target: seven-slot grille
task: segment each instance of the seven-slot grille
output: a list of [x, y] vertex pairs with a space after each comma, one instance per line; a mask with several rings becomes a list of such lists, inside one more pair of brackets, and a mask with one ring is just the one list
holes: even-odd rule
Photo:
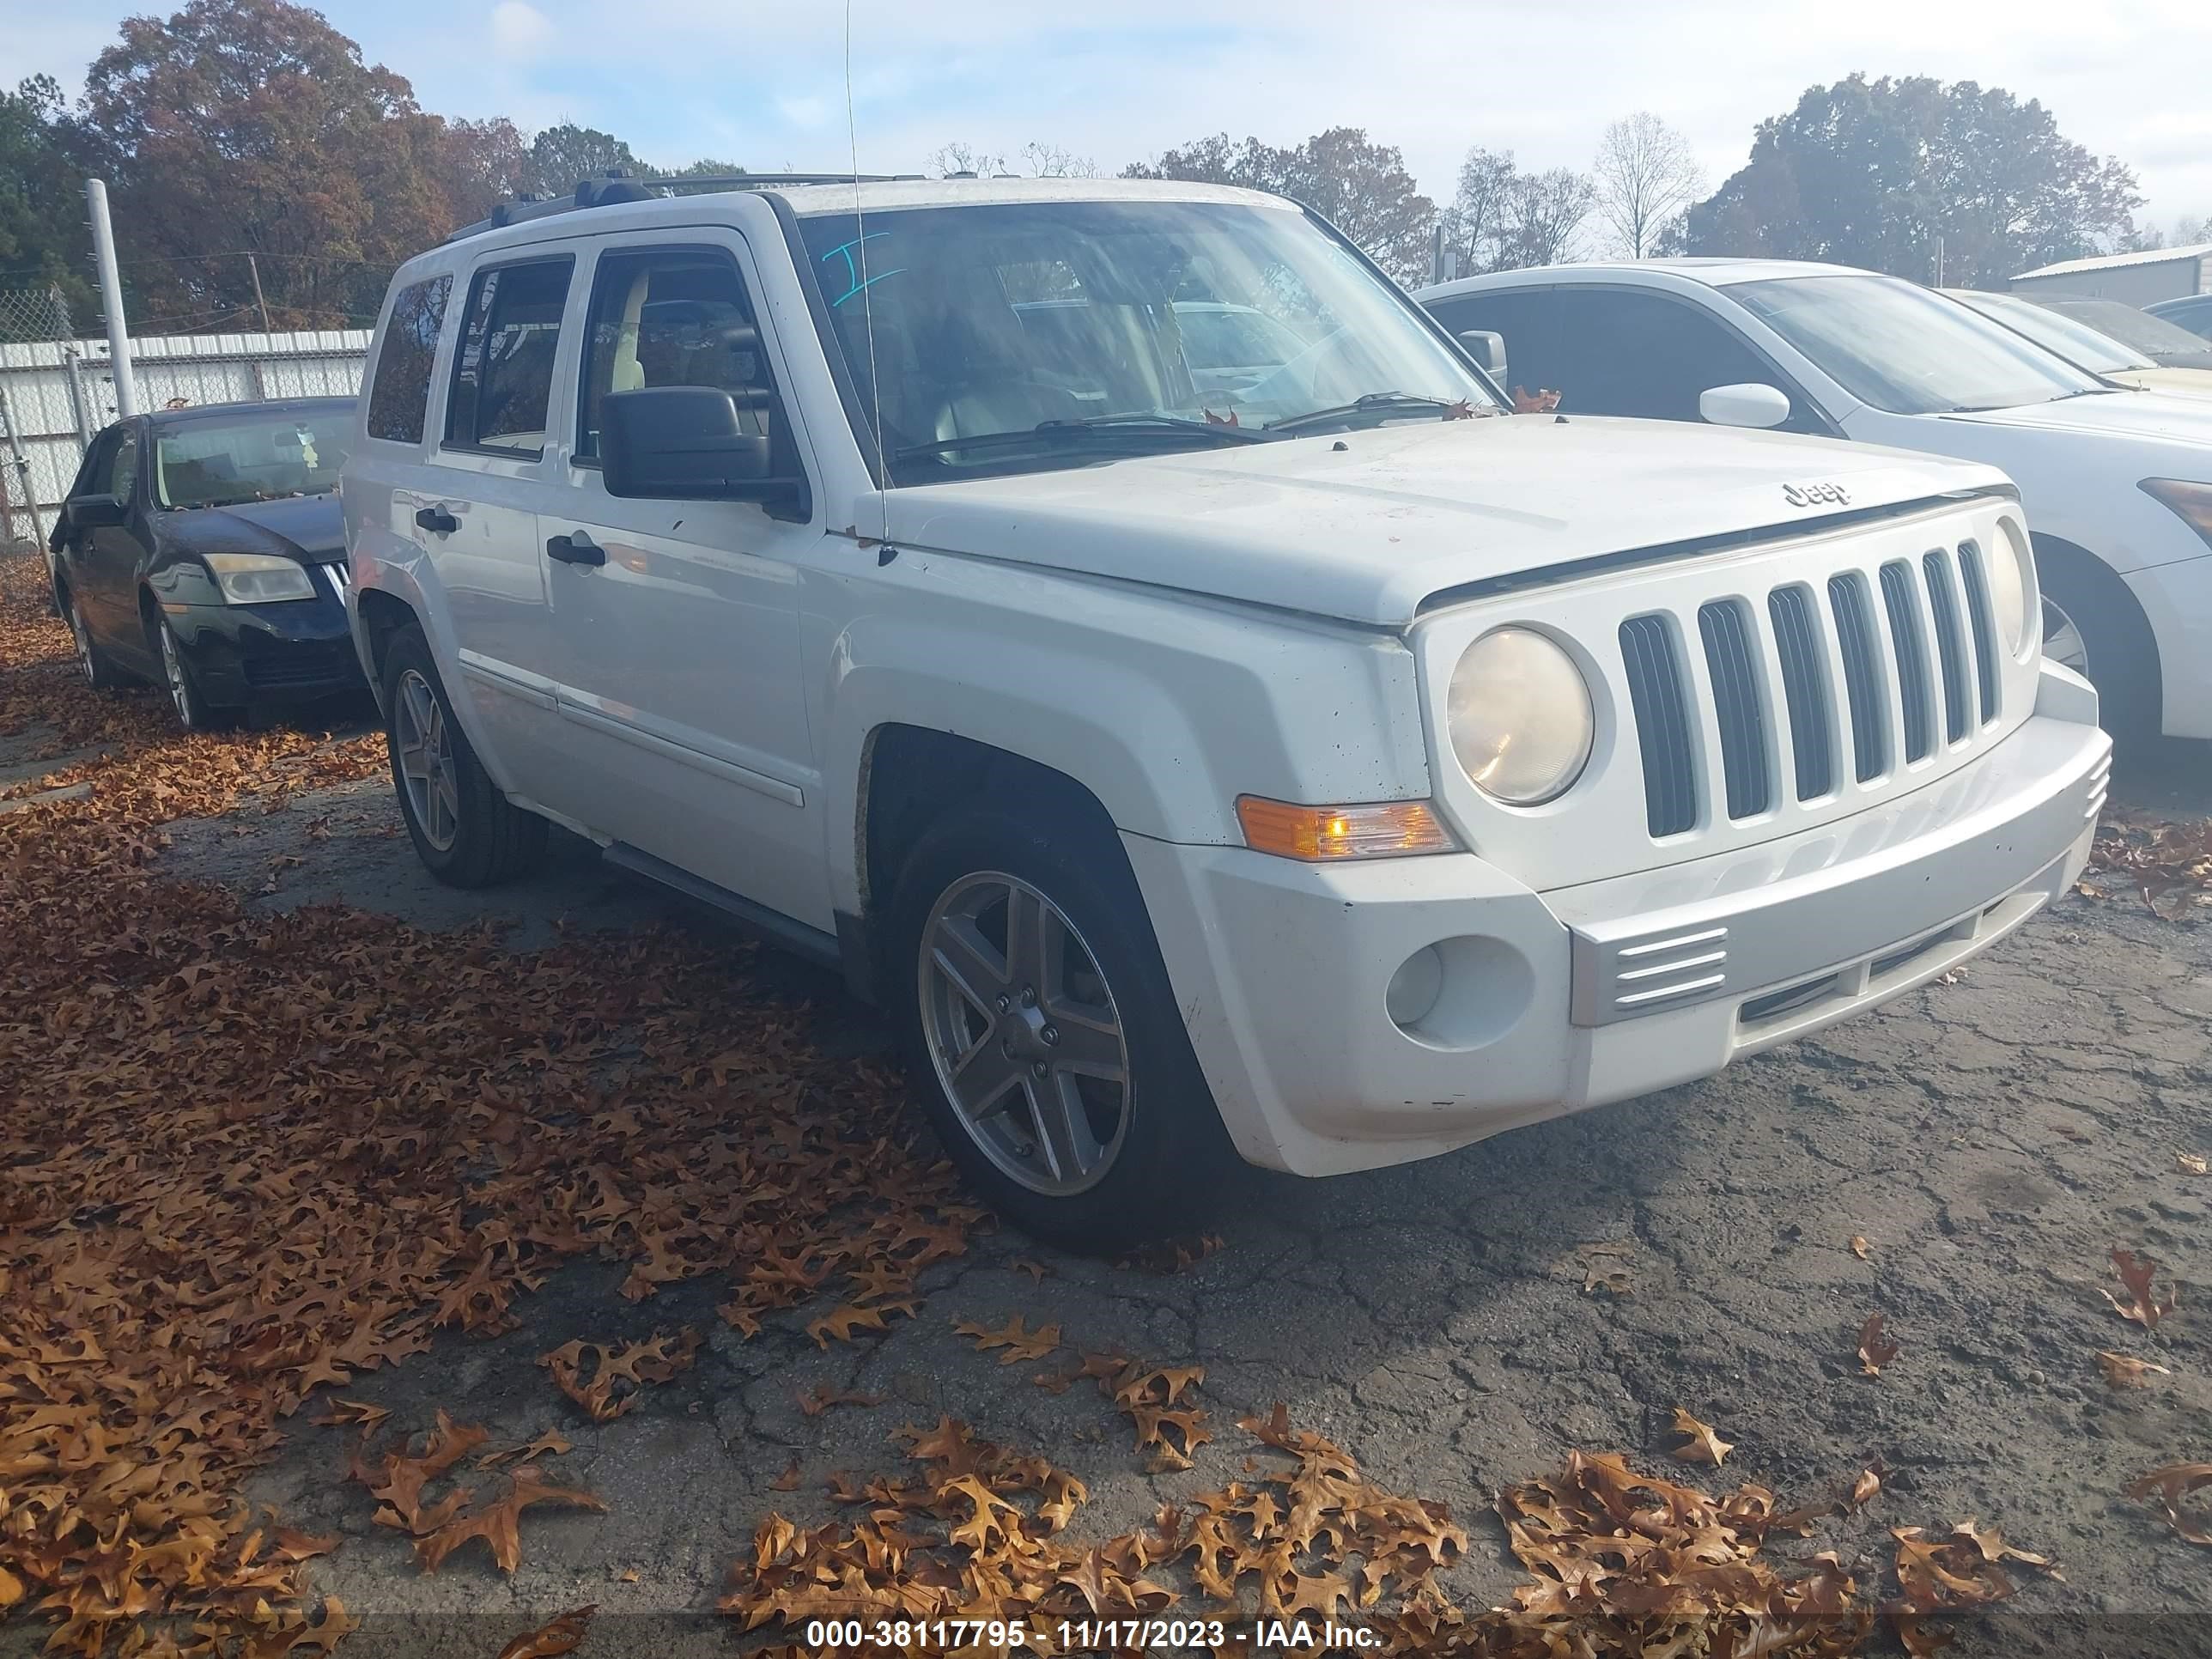
[[[1759, 603], [1724, 597], [1699, 605], [1694, 620], [1669, 612], [1644, 613], [1625, 620], [1619, 632], [1644, 769], [1649, 831], [1657, 838], [1696, 830], [1708, 811], [1737, 822], [1773, 811], [1783, 799], [1820, 800], [1838, 789], [1844, 768], [1863, 785], [1890, 773], [1893, 710], [1905, 764], [1926, 759], [1942, 741], [1957, 744], [1997, 718], [2001, 677], [1987, 585], [1978, 544], [1967, 541], [1911, 559], [1893, 558], [1875, 571], [1844, 570], [1822, 583], [1778, 585]], [[1698, 699], [1711, 696], [1711, 726], [1698, 719]]]

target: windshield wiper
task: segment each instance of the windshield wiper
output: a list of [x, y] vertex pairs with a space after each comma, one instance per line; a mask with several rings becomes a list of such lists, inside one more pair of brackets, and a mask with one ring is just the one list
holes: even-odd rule
[[1264, 430], [1285, 436], [1305, 429], [1361, 420], [1380, 421], [1398, 414], [1436, 411], [1441, 414], [1467, 406], [1471, 416], [1497, 412], [1486, 407], [1471, 406], [1466, 399], [1455, 400], [1394, 391], [1367, 393], [1348, 404], [1317, 409], [1269, 422]]
[[969, 448], [1016, 447], [1039, 442], [1071, 446], [1086, 439], [1103, 439], [1109, 442], [1127, 442], [1142, 447], [1180, 447], [1195, 439], [1212, 445], [1265, 441], [1267, 433], [1261, 429], [1164, 416], [1121, 415], [1073, 419], [1049, 419], [1032, 428], [969, 434], [903, 446], [895, 453], [898, 459], [914, 459]]

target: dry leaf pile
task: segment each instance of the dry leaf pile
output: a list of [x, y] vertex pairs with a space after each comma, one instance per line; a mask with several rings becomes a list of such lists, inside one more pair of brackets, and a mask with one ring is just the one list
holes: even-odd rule
[[1805, 1535], [1825, 1517], [1857, 1513], [1881, 1488], [1879, 1466], [1863, 1473], [1846, 1499], [1784, 1513], [1767, 1489], [1747, 1483], [1724, 1500], [1631, 1468], [1620, 1456], [1571, 1455], [1558, 1476], [1510, 1486], [1496, 1504], [1513, 1551], [1531, 1577], [1505, 1608], [1463, 1610], [1437, 1579], [1468, 1547], [1445, 1506], [1378, 1487], [1342, 1449], [1321, 1435], [1293, 1428], [1283, 1404], [1238, 1425], [1287, 1464], [1159, 1510], [1148, 1525], [1091, 1545], [1067, 1536], [1088, 1492], [1069, 1472], [979, 1440], [957, 1420], [902, 1432], [919, 1473], [857, 1485], [833, 1476], [830, 1495], [860, 1518], [803, 1529], [779, 1514], [764, 1520], [720, 1605], [749, 1632], [768, 1630], [793, 1644], [773, 1650], [794, 1659], [808, 1620], [1020, 1621], [1036, 1653], [1054, 1653], [1059, 1620], [1175, 1617], [1220, 1620], [1232, 1629], [1263, 1617], [1366, 1625], [1387, 1652], [1474, 1659], [1589, 1659], [1621, 1654], [1833, 1659], [1858, 1651], [1882, 1611], [1913, 1654], [1929, 1653], [1944, 1635], [1930, 1620], [1984, 1606], [2014, 1593], [2001, 1562], [2056, 1570], [1969, 1522], [1933, 1543], [1916, 1528], [1894, 1531], [1896, 1591], [1880, 1603], [1834, 1552], [1787, 1562], [1765, 1553], [1773, 1540]]
[[[629, 1297], [696, 1274], [727, 1274], [726, 1320], [749, 1335], [769, 1312], [836, 1294], [867, 1307], [908, 1298], [922, 1268], [960, 1252], [980, 1212], [954, 1200], [950, 1171], [909, 1152], [888, 1073], [815, 1053], [793, 1016], [753, 988], [742, 951], [660, 933], [575, 939], [531, 956], [507, 954], [487, 932], [432, 934], [332, 906], [255, 915], [224, 890], [155, 878], [167, 822], [258, 805], [382, 769], [379, 740], [331, 744], [298, 732], [181, 738], [153, 696], [94, 697], [76, 680], [67, 629], [45, 613], [38, 560], [0, 559], [0, 730], [52, 729], [57, 745], [108, 742], [113, 751], [73, 771], [92, 791], [0, 816], [0, 1097], [21, 1105], [0, 1118], [0, 1613], [20, 1603], [54, 1621], [54, 1651], [97, 1656], [195, 1619], [267, 1656], [327, 1645], [343, 1612], [308, 1621], [298, 1559], [245, 1510], [237, 1483], [274, 1453], [283, 1421], [312, 1393], [423, 1351], [440, 1328], [489, 1335], [518, 1323], [513, 1304], [562, 1259], [589, 1253], [629, 1264]], [[444, 1516], [509, 1554], [507, 1513], [549, 1498], [524, 1467], [504, 1498]], [[627, 1383], [604, 1362], [580, 1383], [618, 1407]]]
[[[2094, 846], [2088, 870], [2132, 884], [2149, 908], [2167, 920], [2179, 920], [2212, 904], [2212, 819], [2182, 824], [2135, 817], [2107, 818]], [[2106, 896], [2101, 890], [2086, 880], [2078, 889], [2088, 896]]]

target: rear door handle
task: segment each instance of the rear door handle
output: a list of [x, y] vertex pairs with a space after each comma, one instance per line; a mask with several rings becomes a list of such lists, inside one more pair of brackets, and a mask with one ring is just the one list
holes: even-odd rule
[[557, 535], [547, 538], [546, 550], [550, 557], [562, 562], [592, 568], [604, 566], [606, 561], [605, 550], [594, 542], [586, 532], [580, 530], [567, 535]]
[[459, 530], [459, 520], [444, 507], [441, 505], [419, 509], [415, 515], [415, 522], [422, 530], [441, 534], [448, 534]]

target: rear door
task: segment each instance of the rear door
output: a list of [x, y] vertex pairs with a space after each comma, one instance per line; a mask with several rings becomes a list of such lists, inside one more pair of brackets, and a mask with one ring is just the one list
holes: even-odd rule
[[556, 698], [557, 645], [549, 608], [538, 515], [562, 487], [563, 459], [548, 449], [562, 321], [577, 260], [571, 247], [491, 253], [470, 273], [446, 393], [442, 428], [427, 488], [402, 493], [393, 505], [428, 551], [447, 611], [462, 685], [495, 748], [510, 789], [567, 813], [574, 801], [565, 785], [566, 744]]
[[600, 240], [577, 351], [572, 451], [556, 509], [539, 515], [569, 732], [569, 774], [591, 798], [591, 826], [776, 911], [826, 931], [832, 926], [819, 823], [821, 793], [802, 696], [799, 574], [824, 538], [818, 507], [801, 523], [750, 501], [622, 500], [606, 493], [599, 465], [599, 402], [611, 392], [651, 386], [703, 386], [732, 392], [744, 422], [771, 437], [780, 474], [813, 471], [780, 389], [787, 380], [755, 306], [761, 283], [743, 239], [733, 228], [704, 227], [613, 235]]

